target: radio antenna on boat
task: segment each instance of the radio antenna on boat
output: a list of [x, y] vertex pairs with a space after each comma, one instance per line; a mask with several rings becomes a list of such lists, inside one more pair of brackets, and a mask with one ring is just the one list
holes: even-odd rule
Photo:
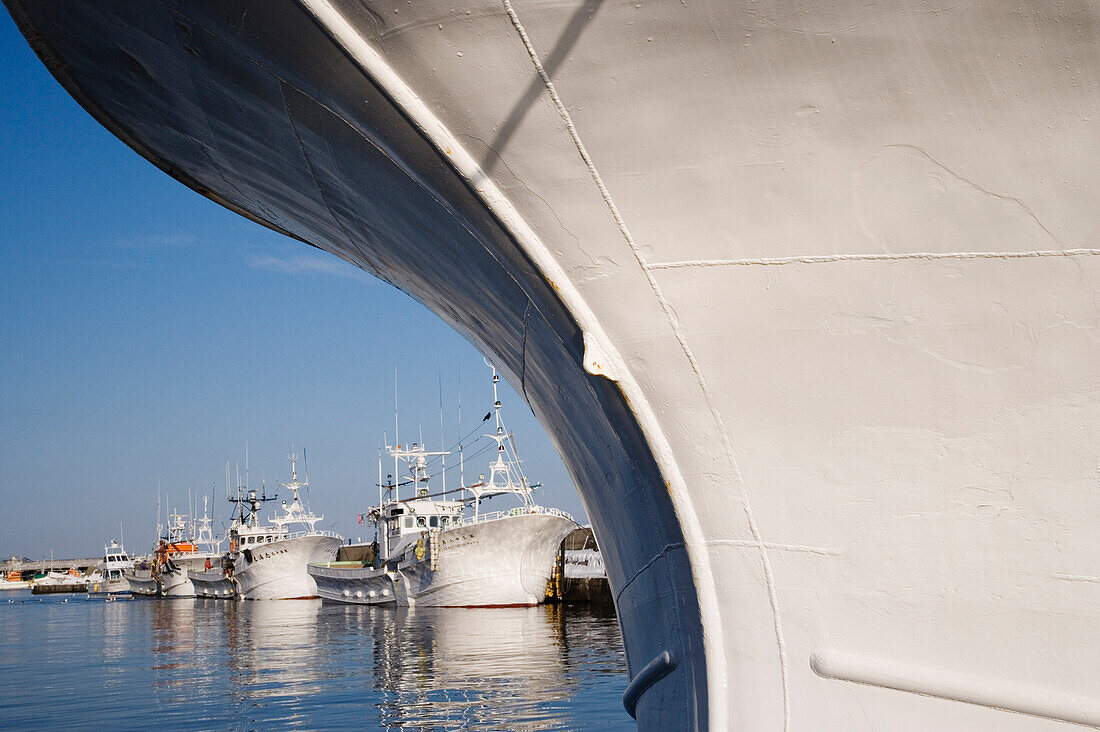
[[[441, 450], [446, 450], [446, 446], [444, 426], [443, 399], [442, 377], [441, 371], [437, 371], [439, 395], [440, 427]], [[445, 451], [441, 457], [441, 467], [440, 471], [442, 478], [442, 488], [444, 493], [446, 493], [446, 466], [445, 459], [447, 454]]]
[[458, 398], [457, 403], [458, 431], [460, 436], [460, 440], [458, 446], [460, 466], [459, 464], [460, 471], [459, 484], [462, 489], [461, 498], [464, 502], [467, 499], [464, 478], [464, 461], [463, 446], [462, 442], [463, 438], [461, 410], [461, 363], [459, 363], [457, 381]]
[[380, 444], [378, 447], [378, 476], [379, 498], [378, 505], [382, 507], [383, 501], [382, 467], [382, 452]]
[[[398, 371], [396, 365], [394, 368], [394, 409], [395, 431], [395, 443], [399, 450], [400, 448], [398, 409]], [[396, 455], [394, 457], [394, 476], [398, 475], [398, 459]], [[399, 501], [400, 497], [399, 487], [395, 487], [394, 499]]]

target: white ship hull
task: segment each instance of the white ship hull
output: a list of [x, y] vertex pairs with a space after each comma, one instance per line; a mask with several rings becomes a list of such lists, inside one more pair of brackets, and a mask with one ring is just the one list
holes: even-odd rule
[[195, 592], [194, 587], [188, 575], [190, 571], [185, 567], [179, 567], [174, 570], [163, 570], [160, 575], [161, 594], [165, 597], [195, 597]]
[[454, 528], [438, 533], [438, 556], [433, 563], [430, 542], [423, 559], [401, 563], [394, 577], [399, 604], [430, 607], [488, 607], [533, 606], [545, 601], [547, 586], [562, 539], [575, 527], [575, 523], [559, 516], [540, 514], [522, 514]]
[[392, 573], [386, 570], [360, 566], [354, 567], [340, 566], [334, 563], [311, 564], [308, 572], [316, 583], [318, 594], [323, 600], [351, 604], [374, 605], [391, 605], [396, 603]]
[[234, 578], [237, 583], [239, 596], [243, 599], [254, 600], [318, 598], [317, 586], [307, 571], [308, 564], [334, 560], [341, 543], [340, 539], [321, 535], [307, 535], [265, 544], [249, 550], [247, 556], [243, 553], [234, 569]]
[[173, 568], [164, 568], [160, 574], [160, 583], [162, 595], [166, 597], [197, 597], [197, 591], [192, 579], [193, 574], [205, 571], [206, 564], [212, 565], [221, 563], [221, 555], [200, 552], [189, 554], [176, 555], [171, 558]]
[[125, 578], [113, 580], [95, 580], [86, 582], [86, 590], [88, 595], [95, 596], [109, 596], [125, 594], [129, 594], [131, 590], [129, 583]]
[[[410, 548], [396, 570], [343, 566], [332, 563], [310, 566], [309, 573], [315, 579], [321, 599], [352, 604], [397, 604], [403, 606], [441, 607], [505, 607], [538, 605], [545, 600], [547, 586], [562, 539], [575, 527], [575, 523], [559, 516], [544, 514], [521, 514], [479, 523], [472, 523], [439, 532], [434, 543], [428, 531], [422, 534], [422, 558], [416, 559], [416, 549]], [[432, 546], [437, 552], [433, 561]]]
[[131, 592], [134, 596], [151, 597], [160, 596], [160, 585], [148, 570], [126, 570], [125, 577]]
[[478, 1], [466, 6], [316, 0], [163, 5], [8, 0], [14, 15], [56, 76], [106, 126], [172, 175], [236, 211], [337, 254], [420, 298], [495, 359], [548, 427], [585, 499], [615, 596], [632, 681], [624, 701], [643, 729], [1054, 729], [1064, 723], [1100, 725], [1097, 640], [1100, 429], [1100, 243], [1100, 133], [1100, 8], [1096, 3], [962, 2], [707, 3]]
[[194, 595], [201, 598], [216, 599], [232, 599], [236, 597], [236, 586], [231, 578], [226, 576], [223, 570], [217, 569], [204, 572], [190, 572], [189, 576], [194, 588]]

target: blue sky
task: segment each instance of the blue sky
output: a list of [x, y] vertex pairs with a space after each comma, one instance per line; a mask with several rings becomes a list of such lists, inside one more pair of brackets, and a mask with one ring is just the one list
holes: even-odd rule
[[[186, 510], [188, 494], [209, 495], [215, 482], [217, 526], [228, 520], [223, 481], [226, 461], [243, 464], [247, 440], [252, 485], [287, 479], [291, 446], [308, 450], [312, 507], [326, 516], [322, 525], [352, 537], [364, 535], [355, 518], [376, 496], [377, 451], [384, 429], [392, 434], [395, 366], [403, 436], [423, 428], [426, 442], [440, 445], [439, 381], [442, 377], [446, 437], [455, 440], [459, 379], [464, 430], [469, 431], [491, 406], [490, 374], [475, 349], [412, 298], [334, 258], [236, 216], [162, 174], [93, 121], [56, 83], [26, 45], [7, 13], [0, 13], [0, 220], [0, 481], [0, 556], [93, 556], [122, 530], [130, 551], [145, 551], [153, 540], [158, 480], [171, 505]], [[546, 485], [536, 496], [540, 503], [562, 507], [583, 521], [583, 508], [554, 448], [522, 399], [508, 386], [501, 393], [509, 428], [516, 434], [528, 476]], [[485, 456], [467, 466], [467, 476], [485, 471]], [[417, 354], [404, 347], [415, 334], [423, 345]]]

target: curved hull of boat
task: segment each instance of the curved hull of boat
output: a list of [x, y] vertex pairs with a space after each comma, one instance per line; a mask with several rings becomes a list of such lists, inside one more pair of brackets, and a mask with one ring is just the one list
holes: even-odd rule
[[1042, 729], [1062, 721], [1100, 724], [1100, 655], [1088, 653], [1100, 583], [1095, 547], [1100, 420], [1100, 325], [1094, 293], [1100, 288], [1100, 137], [1094, 129], [1100, 97], [1100, 10], [1095, 3], [964, 2], [834, 3], [472, 2], [463, 12], [439, 1], [403, 5], [335, 0], [72, 4], [8, 0], [17, 20], [60, 82], [109, 129], [175, 177], [234, 210], [336, 254], [415, 295], [493, 357], [549, 428], [586, 502], [614, 590], [631, 677], [627, 702], [642, 728]]
[[438, 607], [489, 607], [538, 605], [546, 599], [546, 591], [562, 539], [577, 526], [574, 522], [557, 516], [537, 514], [522, 514], [449, 529], [438, 534], [438, 554], [433, 566], [429, 542], [423, 559], [400, 565], [394, 579], [400, 605]]
[[242, 558], [239, 565], [234, 569], [234, 578], [237, 583], [239, 596], [243, 599], [254, 600], [316, 598], [318, 594], [316, 584], [307, 571], [308, 564], [334, 560], [341, 541], [337, 538], [319, 535], [308, 535], [291, 539], [264, 544], [257, 548], [250, 549], [251, 561]]
[[91, 581], [87, 583], [87, 594], [93, 596], [109, 596], [125, 594], [130, 594], [131, 590], [128, 580], [124, 579], [112, 580]]
[[165, 570], [160, 573], [161, 595], [167, 597], [195, 597], [195, 592], [194, 586], [189, 578], [189, 570], [184, 567], [180, 567], [174, 570]]
[[232, 579], [226, 576], [222, 570], [211, 570], [204, 572], [190, 572], [189, 576], [194, 588], [194, 596], [202, 598], [217, 599], [231, 599], [236, 597], [236, 587]]
[[384, 570], [361, 567], [342, 567], [331, 563], [310, 565], [309, 574], [316, 583], [318, 594], [323, 600], [349, 604], [380, 605], [396, 604], [392, 575]]
[[125, 576], [131, 592], [134, 596], [149, 597], [159, 596], [161, 594], [159, 582], [146, 572], [140, 572], [126, 571]]

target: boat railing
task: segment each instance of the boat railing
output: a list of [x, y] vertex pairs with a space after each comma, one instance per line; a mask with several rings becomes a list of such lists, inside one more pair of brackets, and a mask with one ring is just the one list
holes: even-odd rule
[[518, 507], [511, 509], [480, 514], [475, 517], [463, 517], [461, 525], [466, 525], [480, 523], [518, 516], [533, 514], [547, 515], [560, 517], [570, 521], [576, 521], [570, 514], [555, 508], [534, 505], [529, 507]]
[[278, 537], [277, 541], [282, 541], [290, 539], [294, 539], [312, 535], [315, 536], [324, 536], [339, 539], [343, 542], [343, 537], [334, 532], [325, 530], [314, 530], [312, 531], [307, 530], [303, 531], [295, 532], [285, 534]]

